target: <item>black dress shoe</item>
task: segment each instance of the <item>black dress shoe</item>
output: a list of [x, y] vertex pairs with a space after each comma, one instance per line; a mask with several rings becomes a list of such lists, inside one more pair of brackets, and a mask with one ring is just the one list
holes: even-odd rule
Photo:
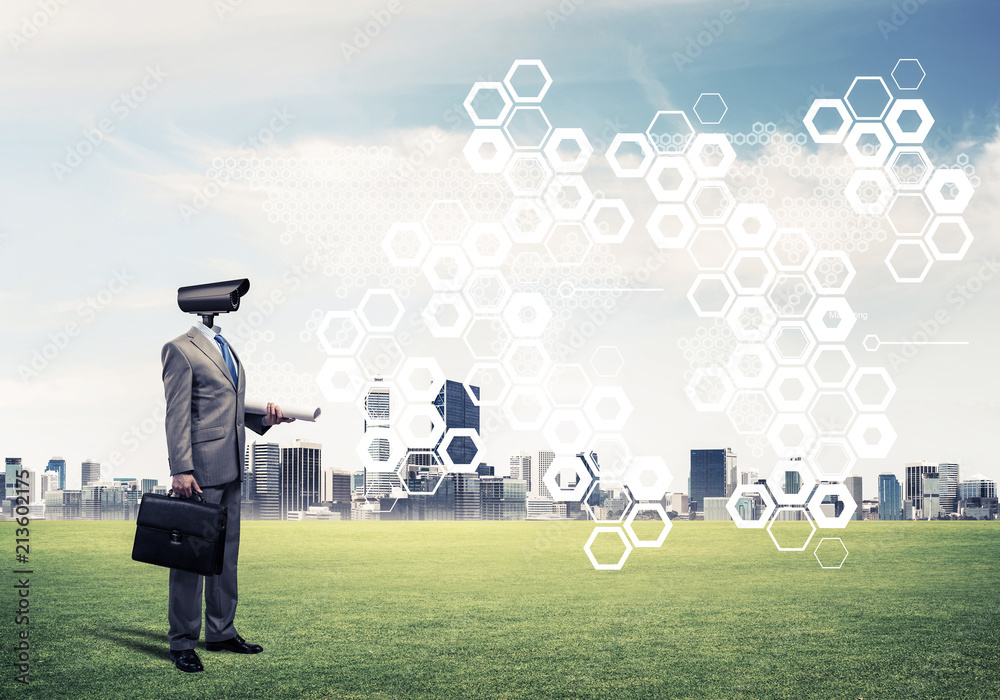
[[204, 670], [202, 663], [196, 653], [193, 649], [186, 649], [182, 650], [170, 650], [170, 659], [175, 665], [178, 670], [189, 673], [200, 672]]
[[227, 640], [216, 642], [206, 642], [206, 651], [220, 651], [224, 650], [244, 654], [255, 654], [263, 651], [263, 647], [259, 645], [247, 643], [240, 635], [237, 635]]

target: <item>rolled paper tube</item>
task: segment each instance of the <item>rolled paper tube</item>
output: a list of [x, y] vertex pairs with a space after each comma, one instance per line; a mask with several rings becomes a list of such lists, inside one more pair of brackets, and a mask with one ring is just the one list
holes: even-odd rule
[[[305, 421], [314, 422], [321, 414], [321, 409], [318, 407], [312, 408], [301, 406], [279, 404], [283, 416]], [[263, 415], [267, 413], [267, 401], [247, 400], [245, 403], [245, 409], [247, 413], [259, 414]]]

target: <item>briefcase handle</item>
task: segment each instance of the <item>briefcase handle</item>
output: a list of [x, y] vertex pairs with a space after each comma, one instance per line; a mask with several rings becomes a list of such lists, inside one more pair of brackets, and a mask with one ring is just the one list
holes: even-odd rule
[[[201, 493], [197, 491], [192, 491], [192, 494], [197, 496], [200, 502], [205, 503], [205, 501]], [[170, 497], [175, 497], [180, 499], [182, 498], [178, 495], [175, 496], [173, 489], [169, 489], [167, 496]], [[183, 500], [188, 500], [187, 498]]]

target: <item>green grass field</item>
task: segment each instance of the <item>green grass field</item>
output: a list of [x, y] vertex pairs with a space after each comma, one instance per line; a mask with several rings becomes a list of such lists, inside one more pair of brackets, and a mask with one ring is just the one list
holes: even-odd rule
[[[805, 552], [778, 552], [763, 530], [739, 530], [730, 523], [675, 523], [662, 548], [634, 549], [622, 571], [595, 571], [581, 549], [593, 527], [587, 523], [303, 522], [244, 522], [241, 555], [241, 600], [236, 624], [243, 637], [266, 647], [259, 656], [199, 651], [207, 671], [183, 675], [167, 661], [166, 624], [167, 571], [130, 561], [134, 522], [37, 522], [31, 526], [31, 682], [26, 687], [13, 679], [13, 523], [0, 524], [5, 543], [1, 697], [54, 699], [227, 698], [995, 698], [1000, 696], [1000, 523], [852, 523], [844, 530], [819, 531]], [[842, 570], [822, 570], [811, 553], [821, 536], [841, 537], [850, 552]]]

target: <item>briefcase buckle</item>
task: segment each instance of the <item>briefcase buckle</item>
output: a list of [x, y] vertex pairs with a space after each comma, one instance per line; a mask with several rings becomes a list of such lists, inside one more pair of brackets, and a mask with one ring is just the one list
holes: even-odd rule
[[171, 535], [170, 542], [173, 544], [181, 544], [181, 535], [180, 531], [176, 530], [172, 530]]

